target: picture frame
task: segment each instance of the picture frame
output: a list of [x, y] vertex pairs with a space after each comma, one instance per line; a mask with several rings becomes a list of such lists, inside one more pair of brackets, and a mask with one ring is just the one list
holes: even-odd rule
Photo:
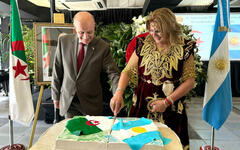
[[57, 47], [58, 37], [64, 34], [71, 34], [75, 33], [73, 26], [74, 25], [69, 23], [65, 24], [53, 23], [49, 23], [35, 22], [34, 24], [33, 22], [34, 34], [34, 57], [35, 57], [34, 61], [35, 85], [41, 86], [39, 85], [44, 85], [51, 84], [52, 73], [53, 59], [54, 61], [55, 52]]

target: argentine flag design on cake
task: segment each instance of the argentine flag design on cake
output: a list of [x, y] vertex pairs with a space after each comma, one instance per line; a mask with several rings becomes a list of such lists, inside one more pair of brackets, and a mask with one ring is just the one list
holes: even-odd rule
[[163, 137], [160, 132], [159, 133], [157, 126], [150, 120], [145, 118], [141, 118], [137, 120], [132, 120], [130, 121], [126, 119], [119, 119], [118, 122], [115, 123], [112, 129], [111, 139], [110, 142], [123, 142], [127, 143], [132, 150], [139, 150], [144, 144], [151, 143], [151, 142], [158, 145], [162, 145], [162, 146], [167, 144], [172, 140]]

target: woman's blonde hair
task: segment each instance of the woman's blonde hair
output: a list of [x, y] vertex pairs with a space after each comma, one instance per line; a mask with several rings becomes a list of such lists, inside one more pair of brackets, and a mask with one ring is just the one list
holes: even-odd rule
[[146, 26], [149, 31], [150, 27], [150, 23], [154, 23], [154, 24], [157, 28], [158, 29], [162, 32], [166, 39], [167, 38], [171, 44], [175, 43], [179, 43], [180, 42], [179, 35], [181, 35], [182, 34], [181, 25], [177, 23], [176, 18], [174, 14], [170, 9], [166, 8], [160, 8], [158, 9], [157, 9], [152, 13], [148, 16], [148, 18], [146, 22]]

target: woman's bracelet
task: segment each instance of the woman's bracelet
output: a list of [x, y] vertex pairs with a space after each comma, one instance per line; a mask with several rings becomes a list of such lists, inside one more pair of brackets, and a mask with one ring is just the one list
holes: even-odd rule
[[172, 96], [167, 96], [168, 100], [170, 100], [170, 101], [173, 105], [174, 102], [172, 98], [170, 97]]
[[167, 102], [168, 106], [172, 105], [173, 104], [166, 96], [165, 101]]
[[124, 93], [124, 90], [121, 88], [117, 88], [115, 92], [115, 95], [117, 91], [122, 91], [120, 92]]

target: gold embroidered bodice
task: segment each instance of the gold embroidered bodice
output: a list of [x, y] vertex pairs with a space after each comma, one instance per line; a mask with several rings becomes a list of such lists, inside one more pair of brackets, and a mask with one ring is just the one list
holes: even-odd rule
[[[145, 82], [154, 84], [154, 85], [158, 86], [162, 84], [162, 79], [165, 78], [172, 79], [174, 75], [173, 74], [173, 69], [176, 71], [180, 71], [180, 69], [181, 69], [182, 73], [180, 80], [180, 82], [183, 82], [189, 78], [195, 78], [195, 72], [194, 57], [195, 56], [191, 55], [195, 46], [195, 41], [187, 39], [186, 35], [181, 36], [179, 45], [170, 45], [169, 49], [168, 49], [167, 53], [163, 53], [157, 49], [156, 45], [153, 38], [152, 37], [148, 35], [143, 41], [143, 39], [139, 39], [140, 44], [138, 45], [140, 46], [136, 48], [136, 54], [142, 57], [142, 59], [140, 63], [140, 67], [144, 67], [144, 71], [142, 71], [143, 75], [146, 76], [151, 75], [151, 82], [148, 78], [146, 81], [142, 78]], [[133, 66], [126, 66], [122, 72], [126, 72], [130, 78], [131, 83], [133, 83], [133, 87], [137, 87], [138, 85], [138, 80], [139, 76], [138, 72], [139, 72], [137, 64]], [[183, 61], [183, 67], [184, 68], [178, 68], [179, 66], [179, 60], [180, 61]], [[184, 62], [183, 59], [187, 59]]]
[[158, 51], [155, 43], [152, 37], [151, 36], [147, 36], [144, 42], [144, 44], [139, 55], [143, 57], [141, 62], [140, 67], [145, 67], [144, 72], [143, 74], [146, 76], [151, 75], [152, 79], [152, 83], [155, 85], [160, 85], [162, 84], [161, 79], [165, 78], [163, 77], [169, 78], [173, 78], [172, 72], [174, 68], [177, 72], [178, 70], [178, 62], [184, 58], [184, 53], [183, 46], [184, 42], [182, 37], [181, 42], [181, 43], [177, 45], [171, 45], [167, 53], [161, 53], [161, 51]]

